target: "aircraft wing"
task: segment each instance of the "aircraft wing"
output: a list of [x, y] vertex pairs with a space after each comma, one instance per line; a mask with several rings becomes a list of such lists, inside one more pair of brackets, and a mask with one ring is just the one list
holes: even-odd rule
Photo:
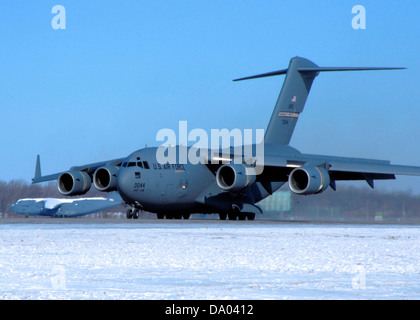
[[41, 173], [40, 158], [38, 154], [37, 158], [35, 174], [34, 178], [32, 179], [32, 183], [37, 183], [49, 181], [56, 180], [65, 172], [72, 171], [83, 171], [91, 175], [95, 172], [95, 170], [101, 167], [106, 166], [120, 166], [125, 159], [126, 158], [121, 158], [115, 159], [99, 162], [87, 164], [79, 166], [75, 166], [71, 167], [68, 171], [65, 171], [49, 175], [42, 176]]
[[284, 157], [280, 156], [264, 156], [264, 171], [257, 179], [261, 181], [268, 179], [272, 181], [287, 181], [289, 173], [295, 168], [306, 166], [319, 167], [323, 167], [328, 171], [332, 182], [343, 180], [365, 180], [373, 189], [373, 180], [380, 180], [395, 179], [395, 175], [405, 175], [420, 176], [420, 167], [413, 166], [393, 165], [388, 161], [356, 158], [352, 158], [328, 156], [304, 154], [298, 154]]

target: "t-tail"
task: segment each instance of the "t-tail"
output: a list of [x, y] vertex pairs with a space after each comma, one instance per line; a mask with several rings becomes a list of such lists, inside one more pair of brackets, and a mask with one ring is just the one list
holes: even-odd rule
[[406, 69], [404, 68], [388, 68], [366, 67], [320, 67], [311, 61], [307, 59], [299, 57], [295, 57], [290, 60], [289, 68], [281, 70], [233, 80], [237, 81], [253, 79], [274, 76], [287, 74], [272, 115], [264, 136], [264, 143], [274, 145], [287, 145], [289, 144], [298, 119], [303, 110], [314, 80], [318, 76], [320, 72], [345, 71], [391, 70]]

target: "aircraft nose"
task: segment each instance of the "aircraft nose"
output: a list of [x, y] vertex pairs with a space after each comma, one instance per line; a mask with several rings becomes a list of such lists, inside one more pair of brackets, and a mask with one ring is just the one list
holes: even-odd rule
[[10, 210], [16, 213], [17, 211], [16, 212], [17, 208], [17, 204], [15, 203], [10, 206]]
[[117, 180], [117, 185], [118, 191], [123, 199], [126, 201], [130, 192], [130, 178], [129, 171], [125, 167], [121, 167], [118, 173]]

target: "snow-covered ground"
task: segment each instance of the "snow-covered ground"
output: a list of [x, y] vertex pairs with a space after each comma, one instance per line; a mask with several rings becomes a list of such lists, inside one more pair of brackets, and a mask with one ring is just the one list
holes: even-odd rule
[[135, 223], [91, 223], [75, 222], [69, 223], [55, 222], [28, 224], [0, 224], [0, 299], [420, 299], [420, 228], [416, 226], [376, 226], [289, 224], [262, 222], [233, 221], [167, 221], [159, 222], [139, 220]]

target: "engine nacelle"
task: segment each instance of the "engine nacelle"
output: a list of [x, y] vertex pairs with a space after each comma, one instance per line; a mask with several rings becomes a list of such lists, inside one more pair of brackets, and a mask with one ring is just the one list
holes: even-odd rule
[[221, 166], [218, 170], [216, 174], [216, 180], [219, 187], [224, 190], [233, 192], [237, 192], [242, 190], [242, 189], [255, 182], [256, 178], [256, 173], [254, 167], [248, 167], [244, 165], [240, 164], [226, 164]]
[[70, 171], [62, 173], [58, 179], [57, 184], [59, 192], [64, 195], [72, 195], [70, 196], [82, 195], [88, 192], [91, 186], [91, 180], [90, 175], [83, 171]]
[[289, 177], [289, 187], [294, 194], [304, 195], [308, 195], [320, 193], [326, 190], [330, 183], [330, 178], [328, 172], [324, 168], [320, 167], [304, 167], [295, 168], [290, 174]]
[[100, 191], [116, 191], [117, 189], [117, 180], [118, 168], [114, 166], [105, 166], [97, 169], [94, 174], [93, 179], [93, 183], [96, 189]]

